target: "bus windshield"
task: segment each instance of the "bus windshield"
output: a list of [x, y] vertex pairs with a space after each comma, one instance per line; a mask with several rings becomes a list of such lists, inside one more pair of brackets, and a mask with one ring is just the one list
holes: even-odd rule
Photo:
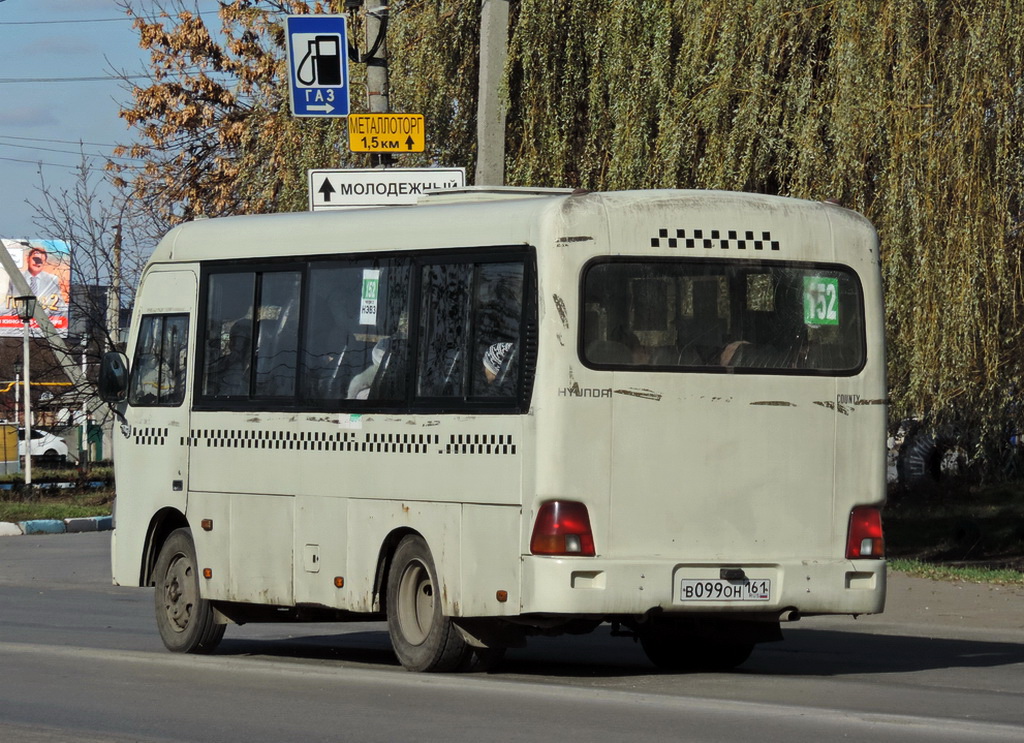
[[865, 343], [861, 289], [855, 273], [840, 266], [778, 262], [608, 259], [591, 262], [584, 274], [581, 358], [593, 368], [625, 368], [755, 373], [854, 375], [863, 366]]

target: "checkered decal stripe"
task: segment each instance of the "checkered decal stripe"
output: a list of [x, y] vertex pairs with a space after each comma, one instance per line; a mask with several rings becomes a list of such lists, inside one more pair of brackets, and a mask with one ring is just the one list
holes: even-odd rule
[[440, 436], [433, 434], [361, 434], [354, 432], [300, 432], [249, 430], [195, 430], [183, 442], [190, 446], [214, 448], [239, 448], [272, 450], [344, 452], [415, 453], [427, 453], [431, 444], [436, 447], [440, 442]]
[[[348, 452], [457, 455], [516, 455], [517, 447], [511, 435], [485, 434], [451, 434], [443, 445], [439, 434], [391, 433], [373, 433], [346, 431], [331, 433], [220, 429], [191, 430], [189, 435], [179, 438], [180, 445], [190, 447], [331, 452]], [[166, 443], [168, 429], [136, 429], [134, 433], [136, 445], [158, 446]]]
[[443, 453], [450, 454], [516, 454], [516, 447], [510, 435], [451, 435], [449, 441]]
[[352, 451], [395, 453], [427, 453], [429, 445], [438, 445], [440, 440], [439, 435], [409, 434], [364, 434], [364, 440], [352, 442], [355, 446], [345, 450]]
[[269, 450], [328, 451], [343, 451], [350, 442], [351, 433], [343, 432], [330, 434], [323, 432], [310, 432], [298, 433], [279, 431], [216, 429], [192, 430], [189, 436], [183, 439], [183, 444], [194, 447], [221, 448], [240, 448]]
[[658, 248], [665, 247], [669, 248], [743, 250], [761, 251], [765, 250], [776, 251], [781, 250], [779, 241], [773, 240], [769, 231], [756, 232], [751, 230], [681, 229], [670, 230], [666, 228], [661, 228], [657, 237], [651, 237], [651, 247]]
[[167, 437], [169, 432], [167, 428], [150, 427], [132, 428], [132, 434], [135, 445], [148, 446], [163, 446], [166, 442]]

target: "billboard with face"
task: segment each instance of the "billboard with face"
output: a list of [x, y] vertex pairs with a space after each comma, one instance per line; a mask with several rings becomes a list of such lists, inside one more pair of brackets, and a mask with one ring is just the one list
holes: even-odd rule
[[[70, 250], [67, 243], [57, 240], [24, 240], [2, 239], [3, 248], [7, 251], [29, 285], [29, 291], [37, 297], [37, 302], [61, 335], [66, 337], [68, 332], [68, 312], [70, 285]], [[4, 268], [0, 265], [0, 285], [6, 293], [0, 312], [0, 336], [22, 336], [23, 324], [19, 317], [15, 299], [22, 294]], [[41, 331], [33, 325], [32, 335], [38, 337], [42, 335]]]

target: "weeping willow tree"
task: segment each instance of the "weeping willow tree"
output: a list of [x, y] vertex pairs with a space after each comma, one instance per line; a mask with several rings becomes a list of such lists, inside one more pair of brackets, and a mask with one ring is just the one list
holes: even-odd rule
[[[978, 452], [991, 454], [1006, 442], [1009, 427], [1024, 426], [1016, 406], [1017, 382], [1024, 370], [1021, 300], [1022, 198], [1024, 184], [1024, 16], [1015, 0], [521, 0], [513, 0], [506, 88], [508, 106], [506, 181], [510, 184], [608, 189], [667, 187], [736, 189], [814, 199], [834, 198], [870, 217], [882, 238], [893, 419], [920, 417], [938, 426], [953, 423]], [[396, 28], [394, 99], [407, 110], [425, 112], [434, 147], [426, 160], [472, 166], [477, 0], [438, 0], [404, 4]]]

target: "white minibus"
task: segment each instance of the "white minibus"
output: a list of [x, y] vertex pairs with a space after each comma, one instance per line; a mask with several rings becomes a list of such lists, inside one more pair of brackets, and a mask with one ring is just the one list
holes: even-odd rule
[[664, 669], [727, 669], [745, 661], [757, 643], [781, 639], [781, 624], [812, 615], [878, 613], [884, 606], [886, 572], [880, 512], [885, 493], [886, 368], [878, 239], [868, 220], [836, 204], [739, 193], [675, 190], [608, 192], [530, 189], [467, 189], [424, 196], [416, 206], [210, 219], [178, 225], [157, 245], [139, 286], [126, 352], [106, 355], [100, 389], [122, 417], [115, 448], [117, 492], [112, 557], [115, 584], [154, 587], [157, 626], [169, 650], [213, 652], [230, 622], [385, 620], [397, 658], [409, 670], [453, 671], [496, 660], [534, 635], [589, 632], [601, 626], [638, 639], [651, 662]]

